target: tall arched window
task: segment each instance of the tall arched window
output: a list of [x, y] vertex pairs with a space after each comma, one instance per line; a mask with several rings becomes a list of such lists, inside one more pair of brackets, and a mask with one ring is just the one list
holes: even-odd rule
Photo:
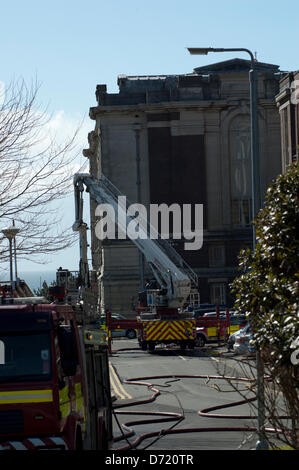
[[245, 226], [250, 224], [252, 218], [251, 215], [252, 194], [251, 181], [251, 161], [250, 128], [250, 123], [249, 116], [242, 116], [244, 115], [235, 117], [231, 124], [229, 133], [230, 153], [231, 175], [231, 191], [232, 213], [232, 224], [236, 226]]

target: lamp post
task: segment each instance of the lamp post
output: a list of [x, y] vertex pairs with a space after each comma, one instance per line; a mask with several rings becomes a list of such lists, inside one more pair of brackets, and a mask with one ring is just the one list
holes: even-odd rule
[[[251, 68], [249, 72], [250, 94], [250, 118], [251, 140], [251, 165], [252, 187], [252, 220], [254, 220], [261, 207], [261, 194], [260, 187], [259, 164], [259, 135], [258, 116], [257, 93], [257, 76], [255, 64], [255, 59], [253, 54], [249, 49], [243, 48], [215, 48], [210, 47], [206, 48], [187, 48], [191, 55], [206, 55], [210, 52], [245, 52], [250, 55]], [[265, 416], [264, 393], [264, 365], [258, 350], [256, 356], [257, 380], [258, 423], [258, 433], [259, 439], [256, 445], [256, 449], [260, 450], [264, 450], [268, 449], [264, 428]], [[253, 251], [256, 246], [256, 237], [255, 228], [253, 224]]]
[[[15, 244], [15, 238], [17, 234], [18, 234], [20, 230], [19, 229], [15, 227], [14, 221], [13, 220], [13, 225], [5, 228], [2, 231], [3, 235], [9, 240], [10, 263], [10, 282], [12, 287], [13, 281], [13, 241]], [[16, 251], [16, 247], [14, 244], [15, 260], [15, 274], [17, 277], [17, 272]]]

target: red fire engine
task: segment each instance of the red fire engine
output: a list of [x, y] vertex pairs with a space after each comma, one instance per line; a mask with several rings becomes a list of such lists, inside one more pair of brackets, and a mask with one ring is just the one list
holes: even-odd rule
[[107, 449], [112, 436], [111, 403], [107, 345], [105, 332], [89, 330], [78, 324], [76, 313], [70, 305], [47, 304], [38, 304], [0, 305], [0, 450], [70, 449]]

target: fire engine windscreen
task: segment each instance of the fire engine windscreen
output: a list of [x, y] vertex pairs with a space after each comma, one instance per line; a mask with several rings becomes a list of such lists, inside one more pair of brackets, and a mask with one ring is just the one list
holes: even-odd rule
[[23, 333], [10, 333], [0, 334], [0, 343], [2, 347], [2, 359], [0, 362], [0, 382], [21, 382], [35, 380], [49, 380], [51, 377], [51, 337], [50, 332], [27, 332]]

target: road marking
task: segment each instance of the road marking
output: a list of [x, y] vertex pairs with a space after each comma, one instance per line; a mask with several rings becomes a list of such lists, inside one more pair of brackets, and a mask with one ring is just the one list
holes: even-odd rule
[[111, 363], [109, 363], [110, 375], [111, 384], [116, 395], [119, 396], [120, 399], [132, 399], [132, 396], [126, 392], [126, 391], [120, 381]]
[[118, 389], [116, 384], [113, 378], [111, 373], [110, 375], [110, 381], [114, 394], [120, 399], [125, 399], [124, 395], [122, 395], [120, 391]]
[[180, 358], [185, 361], [187, 360], [182, 356], [179, 356], [179, 358]]
[[[254, 380], [249, 377], [244, 377], [248, 379], [248, 381], [246, 381], [242, 380], [242, 383], [248, 388], [246, 389], [251, 388], [254, 382], [252, 381]], [[220, 364], [224, 365], [224, 370], [222, 374], [220, 375], [226, 376], [225, 371], [227, 367], [227, 366], [224, 362], [217, 358], [213, 357], [210, 358], [221, 365]], [[233, 365], [229, 366], [228, 367], [232, 369], [232, 370], [234, 374], [234, 370], [237, 374], [237, 367], [233, 367]], [[238, 380], [238, 376], [236, 374], [235, 380], [238, 381]], [[243, 378], [243, 377], [239, 377], [240, 378], [244, 379]]]

